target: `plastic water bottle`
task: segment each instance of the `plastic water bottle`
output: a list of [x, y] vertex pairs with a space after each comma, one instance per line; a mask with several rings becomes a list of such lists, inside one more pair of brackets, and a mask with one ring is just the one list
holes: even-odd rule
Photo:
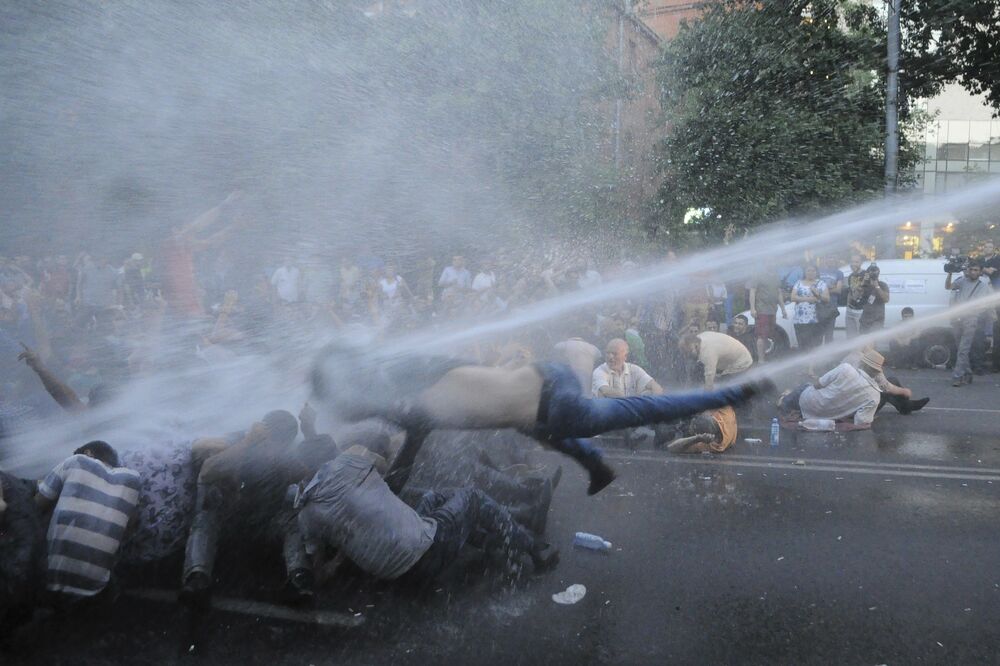
[[597, 551], [609, 551], [612, 547], [612, 543], [597, 535], [583, 532], [576, 532], [572, 545], [579, 547]]
[[779, 443], [780, 427], [778, 419], [776, 418], [772, 418], [770, 432], [770, 447], [778, 447]]

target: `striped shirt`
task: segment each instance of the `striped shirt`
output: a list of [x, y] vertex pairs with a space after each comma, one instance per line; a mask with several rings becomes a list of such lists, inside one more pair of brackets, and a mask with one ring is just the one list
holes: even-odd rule
[[49, 590], [84, 597], [96, 595], [108, 584], [118, 551], [130, 521], [135, 514], [139, 496], [140, 476], [128, 468], [113, 468], [89, 456], [78, 454], [65, 459], [39, 484], [38, 493], [50, 500], [57, 500], [49, 525], [47, 536], [48, 551], [46, 585]]

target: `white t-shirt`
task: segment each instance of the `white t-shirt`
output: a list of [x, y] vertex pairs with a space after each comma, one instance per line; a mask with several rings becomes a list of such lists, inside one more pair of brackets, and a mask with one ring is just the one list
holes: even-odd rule
[[444, 287], [450, 287], [469, 288], [471, 284], [472, 280], [470, 272], [466, 268], [458, 269], [452, 266], [447, 266], [442, 272], [439, 281], [439, 286]]
[[496, 278], [493, 272], [485, 273], [487, 272], [480, 272], [475, 277], [472, 283], [471, 287], [473, 290], [478, 292], [485, 291], [492, 288], [496, 285]]
[[300, 272], [298, 268], [294, 267], [281, 266], [272, 274], [271, 283], [275, 288], [280, 299], [286, 302], [297, 302], [299, 299], [299, 282]]

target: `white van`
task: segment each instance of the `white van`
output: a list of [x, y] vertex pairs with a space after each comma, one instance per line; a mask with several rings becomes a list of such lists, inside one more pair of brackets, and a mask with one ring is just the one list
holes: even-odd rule
[[[901, 321], [901, 310], [905, 307], [913, 308], [915, 319], [929, 316], [949, 307], [952, 293], [944, 287], [947, 274], [944, 271], [945, 258], [937, 259], [891, 260], [876, 261], [880, 271], [880, 279], [889, 285], [890, 300], [885, 307], [885, 326], [890, 329]], [[920, 332], [924, 361], [930, 366], [944, 366], [955, 359], [956, 340], [951, 327], [939, 323]], [[778, 312], [777, 323], [780, 330], [772, 341], [774, 352], [779, 353], [797, 345], [792, 320], [792, 304], [785, 305], [790, 317], [784, 320]], [[840, 306], [838, 318], [835, 323], [835, 337], [842, 339], [845, 335], [845, 308]], [[845, 277], [851, 273], [849, 266], [843, 266]], [[744, 313], [752, 324], [753, 320], [748, 311]], [[866, 262], [861, 269], [866, 269], [870, 262]]]

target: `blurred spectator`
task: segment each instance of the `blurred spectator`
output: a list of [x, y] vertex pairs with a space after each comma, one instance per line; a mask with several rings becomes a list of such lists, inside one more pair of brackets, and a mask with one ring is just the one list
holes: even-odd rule
[[452, 263], [444, 268], [438, 281], [438, 285], [442, 290], [442, 297], [445, 297], [445, 293], [450, 296], [462, 291], [468, 290], [471, 286], [472, 282], [472, 277], [469, 271], [465, 266], [465, 258], [459, 254], [452, 257]]
[[300, 289], [300, 269], [294, 266], [289, 258], [285, 258], [283, 262], [272, 274], [270, 281], [275, 290], [275, 293], [279, 301], [286, 303], [295, 303], [299, 301]]
[[602, 357], [602, 352], [594, 345], [577, 336], [555, 344], [555, 349], [558, 355], [572, 368], [580, 383], [584, 397], [592, 398], [592, 388], [594, 367]]
[[[908, 330], [889, 339], [890, 346], [887, 361], [891, 367], [899, 369], [916, 369], [922, 365], [920, 338], [920, 333], [916, 330]], [[914, 317], [914, 310], [910, 307], [904, 307], [901, 311], [901, 324], [905, 325], [911, 323]]]
[[790, 299], [794, 304], [794, 326], [799, 348], [805, 350], [813, 349], [821, 343], [822, 338], [817, 309], [817, 304], [821, 302], [829, 302], [830, 297], [826, 286], [818, 277], [818, 269], [810, 264], [803, 269], [803, 277], [795, 283], [791, 291]]
[[860, 334], [860, 323], [865, 295], [865, 280], [868, 274], [861, 269], [863, 258], [860, 254], [855, 253], [851, 255], [850, 262], [851, 273], [845, 278], [844, 303], [846, 307], [845, 316], [845, 328], [847, 337], [852, 338]]
[[[984, 243], [982, 255], [983, 273], [990, 281], [993, 292], [1000, 290], [1000, 253], [991, 239]], [[992, 368], [994, 372], [1000, 372], [1000, 305], [995, 309], [992, 330]]]
[[[819, 272], [819, 279], [825, 283], [830, 294], [829, 303], [836, 308], [840, 303], [841, 295], [844, 291], [844, 274], [839, 268], [840, 261], [836, 256], [828, 255], [821, 260]], [[821, 342], [832, 343], [837, 314], [824, 317], [820, 317], [822, 339]]]
[[757, 360], [756, 351], [756, 337], [753, 331], [750, 329], [748, 320], [746, 316], [740, 314], [733, 317], [732, 324], [728, 331], [728, 335], [739, 341], [748, 350], [755, 361]]
[[765, 271], [747, 283], [749, 291], [750, 312], [755, 321], [754, 331], [755, 335], [756, 359], [761, 363], [765, 362], [768, 339], [772, 338], [776, 323], [776, 314], [780, 308], [783, 320], [788, 318], [785, 306], [784, 292], [781, 287], [781, 281], [772, 273]]

